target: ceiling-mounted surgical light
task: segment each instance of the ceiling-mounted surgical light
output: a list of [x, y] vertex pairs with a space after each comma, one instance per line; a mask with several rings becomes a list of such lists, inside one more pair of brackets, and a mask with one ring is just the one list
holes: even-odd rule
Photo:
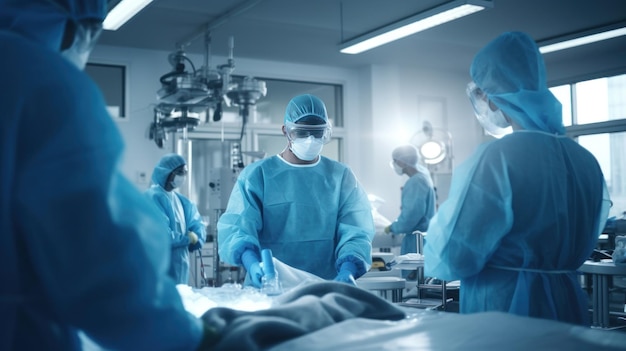
[[154, 109], [154, 119], [149, 128], [149, 138], [154, 140], [157, 145], [162, 148], [169, 132], [181, 131], [185, 132], [194, 130], [198, 125], [208, 121], [207, 115], [213, 108], [213, 118], [215, 122], [221, 120], [223, 104], [238, 106], [242, 122], [240, 137], [242, 140], [250, 109], [257, 101], [265, 96], [267, 91], [265, 82], [251, 77], [245, 77], [240, 81], [236, 81], [231, 74], [235, 67], [233, 58], [234, 38], [229, 40], [229, 54], [228, 63], [220, 65], [215, 69], [209, 68], [210, 36], [208, 32], [205, 38], [205, 50], [204, 65], [197, 69], [181, 48], [167, 56], [172, 70], [160, 77], [161, 88], [157, 93], [159, 102]]
[[140, 11], [154, 0], [121, 0], [117, 5], [110, 10], [105, 19], [103, 23], [103, 30], [117, 30]]
[[626, 35], [626, 22], [619, 22], [611, 25], [562, 36], [538, 42], [539, 50], [542, 54], [548, 53], [571, 48]]
[[342, 43], [340, 52], [347, 54], [357, 54], [419, 32], [454, 20], [469, 15], [487, 8], [493, 7], [493, 2], [486, 0], [455, 0], [413, 15]]

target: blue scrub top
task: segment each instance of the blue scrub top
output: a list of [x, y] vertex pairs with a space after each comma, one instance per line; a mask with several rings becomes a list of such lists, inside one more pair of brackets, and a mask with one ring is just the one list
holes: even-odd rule
[[417, 253], [417, 244], [416, 235], [411, 234], [417, 230], [423, 232], [427, 231], [428, 225], [435, 212], [435, 194], [433, 184], [429, 174], [421, 172], [417, 172], [407, 180], [402, 188], [401, 199], [401, 212], [397, 219], [391, 225], [391, 233], [404, 233], [405, 235], [402, 241], [401, 250], [401, 254], [412, 253]]
[[235, 265], [242, 265], [241, 255], [247, 248], [258, 252], [262, 249], [271, 249], [274, 257], [291, 266], [309, 272], [325, 279], [333, 279], [337, 274], [342, 262], [352, 261], [357, 265], [356, 279], [371, 267], [371, 244], [374, 234], [374, 228], [370, 202], [351, 170], [345, 165], [322, 156], [317, 163], [309, 165], [292, 165], [278, 155], [249, 164], [241, 173], [231, 194], [226, 210], [217, 223], [219, 255], [224, 262]]
[[[49, 46], [22, 35], [4, 30], [8, 26], [3, 9], [0, 13], [0, 45], [2, 52], [0, 75], [6, 88], [0, 95], [2, 114], [0, 121], [0, 254], [0, 326], [0, 350], [81, 350], [78, 332], [82, 331], [104, 348], [132, 350], [168, 349], [191, 350], [196, 348], [202, 338], [202, 323], [185, 310], [174, 283], [167, 275], [169, 247], [159, 236], [164, 235], [157, 210], [120, 171], [119, 165], [123, 149], [123, 142], [117, 127], [107, 112], [103, 97], [94, 82]], [[27, 8], [41, 10], [44, 16], [56, 8], [49, 2], [40, 2], [40, 7]], [[44, 21], [34, 21], [43, 26]]]
[[449, 197], [441, 206], [429, 224], [428, 241], [425, 247], [425, 275], [447, 280], [461, 280], [461, 312], [502, 311], [521, 315], [552, 319], [578, 324], [588, 324], [588, 298], [581, 288], [576, 271], [590, 255], [606, 220], [609, 202], [602, 172], [594, 156], [570, 138], [537, 131], [518, 131], [501, 139], [483, 145], [465, 162], [454, 171]]
[[[189, 250], [190, 241], [187, 232], [192, 231], [198, 235], [198, 242], [195, 247], [199, 249], [203, 246], [206, 240], [206, 225], [203, 221], [196, 207], [189, 199], [175, 191], [167, 192], [161, 185], [153, 184], [146, 192], [146, 196], [161, 210], [164, 228], [166, 226], [168, 235], [166, 235], [161, 239], [170, 244], [171, 252], [169, 274], [177, 284], [189, 284], [190, 248]], [[182, 207], [185, 225], [185, 230], [180, 230], [175, 214], [173, 204], [173, 196], [177, 197]]]

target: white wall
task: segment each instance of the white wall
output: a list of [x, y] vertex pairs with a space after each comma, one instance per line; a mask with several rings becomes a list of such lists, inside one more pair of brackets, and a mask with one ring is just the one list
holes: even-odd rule
[[[471, 107], [465, 95], [465, 86], [470, 78], [452, 75], [447, 73], [422, 70], [418, 67], [374, 66], [354, 70], [280, 62], [261, 61], [238, 58], [235, 53], [235, 74], [342, 84], [344, 88], [345, 144], [345, 161], [354, 171], [368, 192], [383, 197], [387, 201], [379, 210], [385, 216], [393, 220], [399, 213], [400, 189], [406, 179], [395, 175], [388, 165], [392, 149], [401, 143], [408, 142], [408, 138], [420, 128], [424, 118], [417, 116], [418, 96], [438, 97], [445, 101], [447, 126], [453, 137], [455, 166], [464, 160], [483, 139], [482, 131], [473, 117]], [[147, 187], [153, 167], [163, 154], [171, 151], [171, 143], [166, 143], [165, 149], [159, 149], [152, 140], [148, 140], [147, 131], [153, 117], [153, 107], [156, 103], [156, 92], [160, 88], [159, 77], [172, 69], [166, 59], [170, 52], [97, 46], [91, 57], [90, 62], [121, 64], [126, 65], [128, 70], [128, 118], [117, 123], [126, 142], [126, 151], [122, 166], [123, 171], [140, 189]], [[211, 66], [226, 63], [226, 58], [211, 57]], [[202, 65], [202, 56], [188, 55], [197, 66]], [[147, 182], [139, 182], [141, 172], [146, 174]], [[441, 193], [447, 193], [447, 189], [441, 189]]]
[[[445, 128], [452, 134], [455, 166], [468, 157], [473, 149], [484, 140], [481, 128], [474, 118], [471, 106], [465, 94], [465, 87], [470, 78], [441, 72], [436, 72], [415, 67], [374, 66], [361, 72], [362, 77], [368, 75], [371, 98], [362, 102], [368, 101], [372, 114], [371, 135], [367, 135], [371, 140], [368, 152], [372, 156], [368, 161], [368, 173], [362, 177], [368, 191], [385, 199], [385, 203], [379, 210], [382, 214], [392, 220], [399, 214], [400, 202], [400, 188], [408, 178], [397, 176], [388, 165], [392, 150], [400, 144], [409, 142], [411, 136], [421, 129], [423, 121], [427, 120], [437, 127]], [[426, 116], [420, 116], [418, 112], [418, 97], [441, 99], [445, 105], [445, 123], [441, 123]], [[440, 199], [445, 199], [449, 185], [449, 174], [436, 177]], [[367, 80], [362, 78], [362, 83]]]

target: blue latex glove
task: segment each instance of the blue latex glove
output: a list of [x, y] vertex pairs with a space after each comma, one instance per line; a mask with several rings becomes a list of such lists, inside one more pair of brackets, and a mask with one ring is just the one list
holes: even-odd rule
[[342, 263], [340, 270], [338, 274], [334, 279], [336, 281], [345, 283], [350, 284], [356, 286], [356, 282], [354, 277], [357, 269], [355, 264], [349, 261], [345, 261], [347, 262]]
[[192, 252], [193, 251], [200, 249], [202, 247], [202, 243], [199, 239], [198, 235], [194, 232], [192, 231], [188, 231], [187, 236], [188, 234], [189, 240], [188, 251]]
[[190, 244], [188, 247], [188, 251], [192, 252], [197, 250], [201, 249], [202, 245], [199, 241], [194, 244]]
[[264, 272], [260, 265], [260, 261], [259, 257], [257, 253], [251, 250], [246, 250], [242, 255], [242, 261], [250, 278], [250, 281], [255, 288], [261, 288], [262, 284], [262, 277], [264, 276]]

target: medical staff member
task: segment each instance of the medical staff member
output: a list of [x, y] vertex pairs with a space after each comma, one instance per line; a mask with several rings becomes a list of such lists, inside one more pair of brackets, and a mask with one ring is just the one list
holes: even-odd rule
[[164, 155], [154, 168], [151, 179], [153, 184], [146, 192], [146, 196], [159, 207], [169, 234], [165, 239], [171, 246], [171, 250], [169, 274], [177, 284], [189, 284], [189, 277], [190, 253], [201, 249], [206, 240], [206, 225], [202, 220], [195, 204], [177, 191], [185, 183], [188, 172], [186, 161], [182, 156], [173, 153]]
[[[396, 174], [402, 176], [406, 174], [409, 178], [401, 189], [401, 212], [397, 219], [384, 229], [384, 232], [388, 234], [404, 234], [401, 246], [401, 254], [413, 253], [417, 253], [417, 239], [413, 232], [416, 231], [426, 232], [430, 220], [433, 216], [435, 212], [435, 192], [430, 173], [420, 162], [419, 153], [415, 146], [406, 144], [396, 147], [392, 152], [392, 159], [390, 163]], [[409, 271], [403, 271], [403, 276], [409, 276]]]
[[507, 32], [498, 37], [477, 53], [470, 68], [472, 82], [468, 85], [467, 92], [477, 117], [487, 132], [500, 138], [480, 146], [468, 160], [455, 169], [448, 198], [441, 206], [429, 225], [428, 242], [425, 246], [425, 274], [445, 280], [461, 279], [460, 312], [499, 311], [584, 325], [588, 325], [588, 298], [581, 288], [577, 270], [591, 254], [607, 218], [609, 202], [602, 171], [593, 155], [573, 140], [565, 136], [560, 103], [547, 88], [544, 62], [533, 39], [526, 34], [518, 32]]
[[0, 350], [80, 350], [82, 332], [103, 348], [121, 350], [192, 350], [199, 347], [203, 336], [203, 323], [185, 310], [174, 283], [167, 276], [168, 246], [155, 235], [162, 232], [158, 219], [159, 213], [121, 173], [119, 167], [123, 144], [119, 131], [107, 112], [102, 95], [93, 81], [82, 71], [101, 30], [106, 13], [106, 0], [0, 0], [0, 46], [2, 53], [0, 72], [4, 86], [0, 98], [2, 109], [0, 121], [0, 305]]
[[371, 244], [374, 234], [374, 228], [370, 204], [366, 195], [353, 173], [346, 165], [320, 155], [323, 145], [331, 139], [331, 128], [325, 105], [317, 96], [307, 94], [294, 97], [287, 105], [282, 130], [287, 139], [287, 146], [280, 154], [252, 163], [242, 170], [231, 194], [226, 210], [217, 223], [219, 255], [224, 262], [235, 265], [243, 265], [247, 271], [246, 281], [259, 288], [264, 273], [259, 264], [261, 249], [270, 249], [275, 257], [288, 265], [324, 278], [354, 284], [354, 280], [364, 274], [371, 265]]

